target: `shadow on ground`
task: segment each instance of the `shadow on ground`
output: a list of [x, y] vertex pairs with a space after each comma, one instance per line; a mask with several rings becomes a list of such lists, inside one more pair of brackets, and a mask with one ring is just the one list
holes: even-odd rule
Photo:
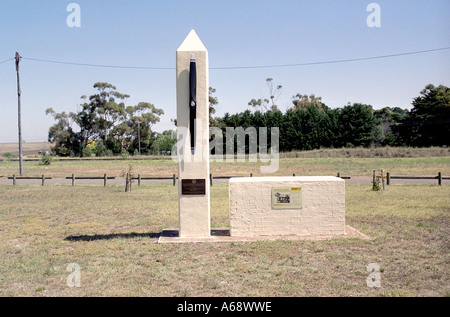
[[64, 240], [69, 241], [90, 241], [105, 240], [118, 239], [118, 238], [122, 239], [145, 238], [149, 238], [156, 239], [160, 237], [161, 233], [159, 232], [157, 233], [120, 233], [116, 234], [94, 235], [90, 235], [70, 236], [65, 238]]
[[[161, 232], [157, 233], [153, 232], [151, 233], [121, 233], [115, 234], [93, 235], [89, 235], [69, 236], [64, 239], [66, 241], [70, 241], [74, 242], [81, 241], [96, 241], [100, 240], [123, 239], [145, 238], [158, 239], [161, 237]], [[230, 234], [228, 229], [212, 229], [211, 232], [211, 236], [229, 236]], [[178, 230], [164, 230], [164, 236], [171, 237], [178, 237], [179, 233]]]

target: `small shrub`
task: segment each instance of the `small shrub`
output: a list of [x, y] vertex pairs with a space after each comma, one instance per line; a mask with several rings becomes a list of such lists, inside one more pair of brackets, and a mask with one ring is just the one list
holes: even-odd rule
[[383, 183], [383, 190], [385, 190], [385, 186], [384, 184], [385, 180], [387, 177], [384, 169], [383, 168], [380, 172], [380, 174], [376, 176], [373, 182], [373, 185], [372, 190], [375, 191], [380, 191], [381, 189], [381, 180]]
[[41, 161], [41, 165], [47, 165], [45, 166], [51, 165], [52, 161], [53, 163], [53, 158], [51, 156], [43, 155]]
[[128, 165], [128, 169], [127, 171], [123, 170], [121, 174], [122, 177], [126, 177], [125, 193], [126, 192], [131, 192], [132, 190], [133, 176], [134, 178], [133, 165], [131, 164]]
[[12, 153], [8, 152], [7, 152], [3, 154], [3, 158], [4, 157], [7, 159], [12, 159], [14, 157]]
[[86, 157], [92, 157], [94, 154], [90, 148], [88, 147], [87, 147], [83, 149], [83, 156]]
[[106, 155], [106, 149], [104, 144], [103, 141], [99, 141], [101, 140], [94, 142], [95, 146], [94, 149], [90, 149], [95, 153], [95, 156], [100, 157]]

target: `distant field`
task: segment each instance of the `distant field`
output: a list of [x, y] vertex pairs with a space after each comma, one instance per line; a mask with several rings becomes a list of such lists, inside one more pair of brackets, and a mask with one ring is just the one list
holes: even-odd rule
[[[50, 149], [50, 143], [46, 142], [25, 142], [22, 144], [23, 150], [22, 148], [23, 154], [24, 155], [34, 155], [41, 151], [49, 151]], [[19, 153], [18, 144], [16, 143], [0, 143], [0, 159], [3, 155], [3, 154], [8, 152], [13, 154], [14, 155], [18, 155]]]
[[[297, 176], [320, 175], [335, 175], [339, 172], [343, 176], [363, 176], [370, 177], [374, 169], [378, 171], [382, 169], [388, 171], [393, 175], [414, 176], [436, 176], [439, 171], [445, 176], [450, 176], [450, 152], [448, 148], [428, 148], [424, 149], [406, 148], [386, 148], [375, 148], [327, 149], [297, 152], [281, 153], [277, 172], [268, 175], [281, 176], [291, 176], [294, 172]], [[55, 178], [64, 178], [73, 174], [80, 176], [102, 176], [106, 173], [109, 176], [119, 177], [132, 164], [134, 173], [143, 176], [170, 176], [177, 173], [177, 164], [168, 156], [154, 157], [138, 156], [127, 159], [115, 157], [67, 160], [66, 158], [55, 158], [49, 166], [43, 166], [37, 157], [35, 161], [24, 161], [24, 176], [37, 176], [44, 175]], [[251, 173], [255, 176], [261, 176], [261, 166], [271, 164], [259, 162], [247, 162], [218, 162], [212, 161], [210, 170], [213, 176], [247, 176]], [[0, 157], [0, 179], [18, 173], [18, 161], [10, 161]], [[44, 147], [49, 147], [49, 143], [24, 143], [28, 149], [34, 148], [36, 152]], [[12, 144], [1, 144], [0, 149], [11, 148]]]
[[[210, 169], [213, 176], [248, 176], [251, 172], [255, 176], [291, 176], [294, 172], [297, 176], [324, 175], [336, 175], [339, 171], [342, 176], [363, 176], [370, 177], [374, 169], [378, 171], [382, 169], [388, 171], [393, 175], [407, 175], [436, 176], [439, 171], [445, 176], [450, 176], [450, 157], [441, 157], [393, 158], [359, 158], [355, 157], [345, 158], [280, 158], [277, 172], [273, 174], [261, 174], [261, 162], [212, 162]], [[55, 160], [49, 166], [41, 165], [40, 161], [24, 162], [24, 176], [37, 176], [44, 175], [56, 178], [64, 178], [73, 174], [80, 176], [103, 176], [105, 173], [110, 176], [118, 177], [132, 165], [134, 173], [143, 176], [170, 176], [177, 173], [177, 164], [169, 159], [160, 160], [146, 159], [147, 160], [81, 161], [73, 161]], [[18, 174], [19, 162], [3, 160], [0, 164], [0, 178]]]

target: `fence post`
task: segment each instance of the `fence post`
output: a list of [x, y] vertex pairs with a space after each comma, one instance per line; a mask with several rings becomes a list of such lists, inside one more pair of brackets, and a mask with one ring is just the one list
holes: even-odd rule
[[376, 172], [377, 171], [373, 170], [373, 181], [372, 182], [373, 186], [373, 190], [375, 190], [375, 185], [376, 175], [375, 177]]
[[13, 174], [13, 185], [16, 185], [16, 176], [17, 175]]
[[173, 186], [176, 186], [176, 174], [173, 174]]
[[390, 172], [387, 172], [387, 176], [386, 177], [387, 181], [387, 185], [390, 186]]
[[213, 177], [211, 173], [210, 176], [210, 186], [213, 186]]
[[250, 173], [250, 177], [253, 177], [253, 173]]
[[138, 186], [141, 186], [141, 176], [142, 175], [138, 174]]
[[293, 173], [293, 177], [297, 176], [296, 175], [296, 173]]
[[74, 187], [75, 183], [75, 174], [72, 174], [72, 187]]
[[46, 176], [42, 175], [42, 186], [46, 185], [45, 184], [45, 177]]
[[104, 174], [104, 187], [108, 186], [107, 185], [107, 174]]
[[129, 173], [127, 173], [126, 176], [126, 181], [125, 192], [128, 192], [129, 178]]
[[340, 172], [338, 172], [337, 175], [338, 178], [341, 178]]
[[438, 172], [438, 185], [441, 186], [442, 186], [442, 173], [440, 172]]

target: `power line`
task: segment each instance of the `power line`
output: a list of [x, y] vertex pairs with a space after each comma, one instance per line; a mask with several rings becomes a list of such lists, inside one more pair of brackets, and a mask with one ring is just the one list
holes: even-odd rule
[[15, 59], [15, 57], [8, 59], [1, 62], [0, 63], [1, 64], [2, 64]]
[[[301, 63], [285, 64], [263, 65], [238, 66], [218, 67], [210, 67], [211, 70], [227, 70], [250, 69], [275, 68], [310, 66], [315, 65], [332, 64], [352, 62], [399, 57], [403, 56], [421, 54], [440, 51], [449, 50], [450, 47], [444, 47], [442, 48], [437, 48], [433, 49], [416, 51], [392, 54], [358, 58], [311, 62]], [[174, 70], [174, 67], [158, 67], [136, 66], [107, 65], [99, 64], [80, 63], [41, 59], [22, 57], [22, 59], [32, 61], [76, 66], [95, 67], [105, 68], [128, 69], [158, 70]], [[0, 64], [12, 60], [10, 59], [0, 63]]]
[[223, 70], [228, 69], [246, 69], [269, 68], [275, 68], [288, 67], [305, 66], [342, 63], [361, 61], [377, 59], [389, 58], [396, 57], [426, 53], [440, 51], [445, 50], [449, 50], [450, 47], [441, 48], [426, 50], [410, 52], [385, 55], [374, 56], [370, 57], [359, 58], [336, 60], [324, 61], [303, 63], [293, 64], [266, 65], [258, 66], [244, 66], [228, 67], [224, 67], [210, 68], [213, 69], [219, 69]]
[[156, 67], [134, 66], [127, 66], [111, 65], [93, 64], [83, 63], [67, 62], [50, 60], [42, 59], [38, 59], [32, 58], [22, 57], [22, 59], [27, 60], [41, 62], [57, 64], [61, 64], [79, 66], [94, 67], [109, 68], [130, 69], [139, 69], [160, 70], [173, 70], [176, 68]]

